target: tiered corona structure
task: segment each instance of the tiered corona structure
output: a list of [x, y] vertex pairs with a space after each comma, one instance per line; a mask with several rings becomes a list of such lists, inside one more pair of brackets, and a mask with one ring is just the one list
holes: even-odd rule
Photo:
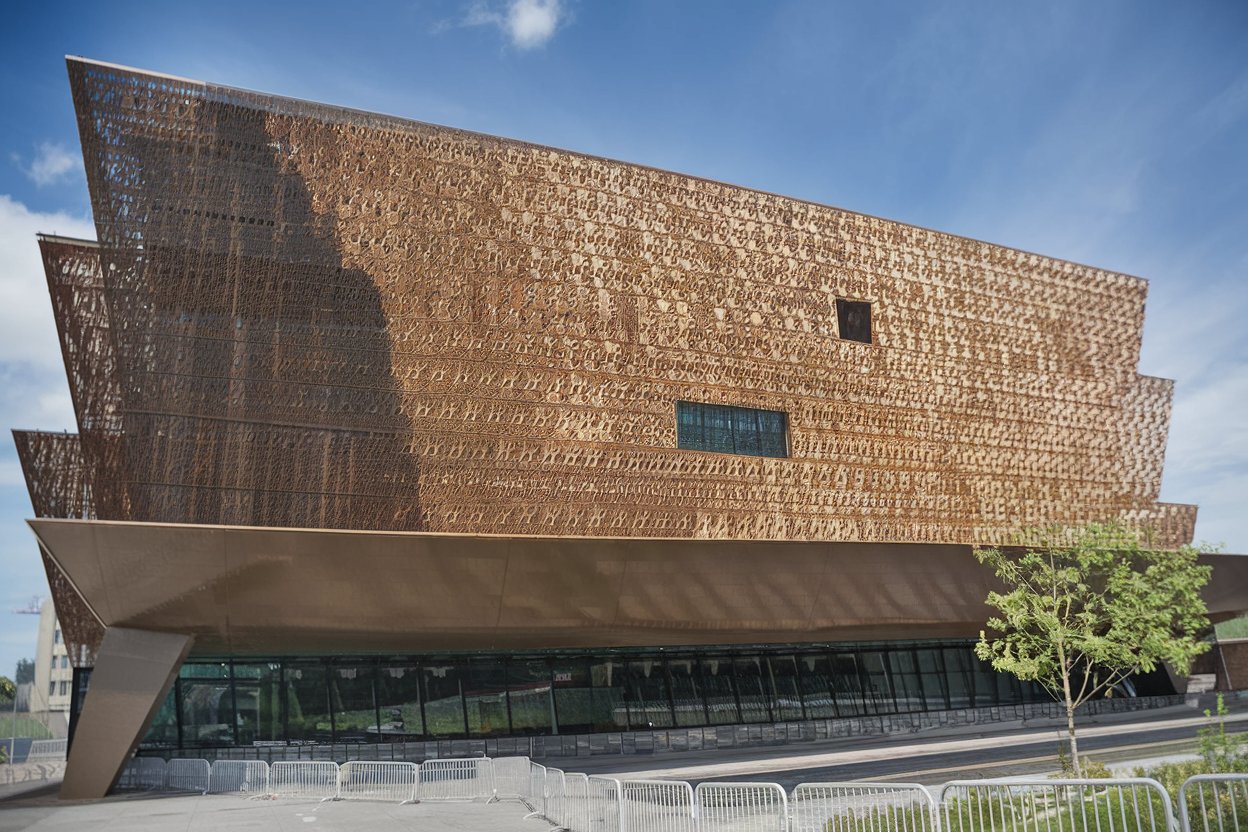
[[[328, 610], [319, 629], [281, 602], [238, 607], [246, 592], [325, 569], [324, 581], [352, 581], [335, 566], [376, 544], [390, 553], [444, 551], [445, 567], [421, 573], [452, 607], [433, 619], [397, 595], [377, 607], [375, 649], [465, 647], [751, 643], [855, 633], [974, 633], [979, 582], [964, 576], [948, 586], [950, 612], [891, 613], [886, 626], [822, 613], [820, 588], [781, 587], [793, 574], [763, 575], [770, 562], [832, 575], [834, 556], [961, 563], [973, 545], [1008, 543], [1019, 529], [1117, 519], [1152, 529], [1165, 547], [1191, 541], [1196, 507], [1158, 503], [1173, 385], [1137, 374], [1146, 286], [1141, 279], [737, 186], [484, 135], [73, 59], [68, 64], [99, 242], [42, 238], [44, 261], [80, 431], [78, 438], [19, 432], [17, 441], [38, 517], [77, 520], [36, 522], [65, 631], [94, 654], [105, 629], [177, 633], [222, 656], [367, 646], [370, 630]], [[190, 538], [189, 526], [335, 531], [346, 534], [257, 538], [221, 531], [221, 551], [157, 558], [146, 583], [126, 596], [100, 559]], [[563, 571], [529, 565], [559, 590], [504, 627], [508, 590], [485, 565], [528, 549], [540, 535]], [[698, 563], [707, 585], [629, 588], [627, 574], [659, 576], [655, 555]], [[498, 614], [486, 640], [457, 616]], [[460, 602], [468, 583], [492, 600], [480, 609]], [[581, 606], [561, 603], [591, 586], [605, 595]], [[151, 648], [177, 664], [191, 647]], [[67, 579], [94, 557], [97, 577]]]

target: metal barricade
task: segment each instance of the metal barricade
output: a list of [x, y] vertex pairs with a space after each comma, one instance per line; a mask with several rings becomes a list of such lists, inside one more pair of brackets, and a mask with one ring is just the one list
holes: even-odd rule
[[788, 808], [787, 795], [782, 787], [774, 783], [727, 783], [703, 782], [694, 789], [695, 811], [699, 832], [788, 832]]
[[1184, 832], [1234, 832], [1248, 828], [1248, 774], [1211, 774], [1193, 776], [1182, 784], [1179, 794], [1179, 818]]
[[281, 761], [272, 763], [269, 770], [268, 793], [276, 797], [311, 799], [322, 801], [333, 800], [338, 796], [338, 764], [328, 761]]
[[433, 759], [421, 764], [419, 783], [417, 795], [420, 800], [460, 800], [493, 799], [495, 793], [492, 760], [485, 758], [465, 758], [461, 759]]
[[55, 739], [51, 740], [33, 740], [25, 761], [29, 763], [36, 762], [53, 762], [66, 760], [67, 752], [67, 739]]
[[587, 832], [617, 832], [621, 831], [620, 810], [622, 795], [621, 782], [614, 778], [592, 776], [587, 778], [587, 807], [586, 828]]
[[693, 790], [689, 783], [681, 781], [635, 780], [623, 780], [620, 784], [620, 828], [629, 832], [695, 832], [694, 801]]
[[156, 790], [163, 789], [166, 784], [166, 772], [167, 764], [163, 759], [151, 757], [135, 757], [130, 760], [123, 769], [116, 786], [116, 790]]
[[580, 773], [570, 773], [564, 772], [564, 797], [562, 826], [575, 832], [587, 832], [589, 812], [588, 803], [588, 780], [587, 775]]
[[419, 766], [410, 762], [390, 762], [350, 761], [340, 765], [338, 798], [344, 800], [366, 800], [406, 803], [416, 801], [419, 778]]
[[919, 784], [893, 783], [846, 782], [842, 783], [802, 783], [794, 789], [790, 803], [793, 832], [907, 832], [933, 832], [939, 828], [936, 800], [927, 788]]
[[565, 772], [557, 768], [547, 766], [545, 782], [544, 816], [557, 826], [566, 826], [565, 815]]
[[496, 795], [499, 799], [524, 799], [530, 796], [530, 776], [531, 764], [528, 757], [504, 757], [492, 759], [494, 774], [494, 784]]
[[526, 819], [534, 817], [545, 817], [546, 806], [545, 801], [545, 796], [547, 769], [540, 764], [530, 761], [528, 793], [525, 798], [532, 810], [526, 817]]
[[176, 791], [196, 791], [207, 795], [210, 786], [211, 766], [207, 760], [188, 758], [176, 758], [168, 761], [166, 773], [167, 788]]
[[1070, 832], [1171, 832], [1173, 813], [1169, 796], [1158, 781], [1143, 778], [1113, 779], [996, 780], [956, 781], [946, 784], [941, 791], [940, 801], [944, 832], [1048, 832], [1059, 829]]
[[217, 794], [266, 794], [268, 790], [269, 767], [266, 762], [259, 760], [214, 760], [211, 765], [209, 792]]

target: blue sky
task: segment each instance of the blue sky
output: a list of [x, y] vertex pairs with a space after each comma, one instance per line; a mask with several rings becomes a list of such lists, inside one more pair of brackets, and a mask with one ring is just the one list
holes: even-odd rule
[[[852, 2], [626, 2], [622, 0], [491, 0], [457, 3], [219, 3], [18, 3], [5, 10], [0, 39], [0, 427], [74, 428], [73, 418], [33, 235], [36, 230], [94, 237], [63, 58], [68, 53], [190, 77], [503, 135], [742, 184], [1147, 277], [1151, 282], [1141, 371], [1178, 380], [1162, 499], [1201, 504], [1197, 538], [1248, 553], [1248, 239], [1248, 8], [1245, 2]], [[8, 436], [0, 445], [0, 674], [34, 651], [35, 618], [8, 612], [47, 590], [33, 539], [22, 522], [31, 510]]]

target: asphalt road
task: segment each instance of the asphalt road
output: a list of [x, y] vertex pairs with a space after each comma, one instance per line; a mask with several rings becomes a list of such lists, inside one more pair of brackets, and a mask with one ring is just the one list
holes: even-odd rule
[[[1051, 772], [1058, 767], [1057, 741], [1050, 739], [1040, 741], [1020, 742], [1003, 735], [998, 746], [974, 750], [899, 756], [895, 758], [773, 772], [765, 778], [768, 782], [777, 782], [789, 789], [801, 782], [859, 780], [903, 780], [931, 785], [958, 779], [978, 777], [990, 778]], [[1195, 751], [1197, 727], [1134, 731], [1106, 736], [1091, 736], [1080, 740], [1080, 751], [1095, 760], [1110, 763], [1188, 753]], [[749, 775], [690, 779], [693, 784], [707, 779], [738, 781], [759, 780], [758, 773]], [[1248, 724], [1240, 723], [1227, 725], [1228, 733], [1248, 731]]]

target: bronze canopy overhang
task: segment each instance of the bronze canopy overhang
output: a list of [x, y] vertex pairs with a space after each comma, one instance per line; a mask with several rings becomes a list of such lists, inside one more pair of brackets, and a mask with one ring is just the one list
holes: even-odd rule
[[[975, 561], [970, 547], [957, 545], [490, 536], [313, 530], [44, 519], [30, 521], [43, 550], [105, 629], [61, 790], [62, 798], [93, 798], [106, 794], [149, 725], [187, 654], [225, 655], [381, 653], [433, 650], [479, 650], [973, 637], [983, 625], [992, 575]], [[1215, 576], [1205, 595], [1215, 619], [1248, 609], [1248, 557], [1214, 556]]]
[[[44, 519], [30, 522], [44, 549], [104, 625], [195, 636], [194, 652], [203, 655], [244, 655], [678, 645], [976, 637], [988, 614], [984, 600], [994, 581], [964, 545], [489, 536], [431, 533], [391, 533]], [[1213, 556], [1217, 574], [1205, 595], [1217, 619], [1248, 608], [1248, 557]]]

